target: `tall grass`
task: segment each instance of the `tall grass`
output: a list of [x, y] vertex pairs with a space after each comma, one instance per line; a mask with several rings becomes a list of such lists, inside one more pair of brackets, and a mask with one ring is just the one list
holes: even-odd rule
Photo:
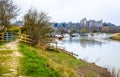
[[75, 59], [75, 58], [63, 53], [53, 50], [54, 51], [49, 51], [39, 50], [38, 54], [42, 56], [48, 60], [48, 66], [53, 69], [58, 71], [60, 74], [61, 75], [63, 76], [61, 77], [76, 77], [75, 68], [77, 65], [83, 65], [86, 63], [82, 61], [79, 61], [81, 60]]
[[20, 50], [23, 54], [24, 56], [22, 60], [21, 59], [22, 70], [20, 70], [23, 75], [25, 75], [33, 77], [77, 77], [76, 70], [75, 72], [76, 67], [80, 65], [85, 65], [83, 66], [87, 65], [87, 63], [83, 61], [82, 61], [70, 56], [70, 55], [54, 50], [50, 51], [51, 50], [45, 50], [39, 49], [39, 50], [29, 46], [22, 43], [21, 45], [20, 43]]
[[[53, 53], [57, 53], [59, 52], [54, 52], [54, 51], [51, 53], [49, 52], [43, 50], [39, 50], [38, 54], [46, 59], [47, 59], [48, 63], [48, 65], [47, 66], [53, 70], [56, 70], [58, 72], [60, 72], [58, 73], [62, 76], [60, 77], [76, 77], [75, 72], [73, 68], [67, 67], [69, 66], [64, 63], [62, 62], [59, 63], [58, 61], [61, 61], [57, 58], [55, 57], [58, 55], [52, 54]], [[57, 61], [55, 61], [56, 59]], [[53, 59], [53, 57], [54, 57], [54, 58]]]

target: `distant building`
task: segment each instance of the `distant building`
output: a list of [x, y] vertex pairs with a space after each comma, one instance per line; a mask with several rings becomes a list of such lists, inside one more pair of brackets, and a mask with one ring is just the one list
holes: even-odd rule
[[86, 27], [87, 25], [87, 19], [85, 18], [80, 21], [80, 25], [83, 27]]
[[85, 27], [102, 27], [102, 20], [98, 21], [92, 20], [87, 21], [87, 19], [85, 18], [80, 21], [80, 26]]
[[102, 20], [98, 21], [95, 22], [96, 27], [102, 27]]
[[89, 23], [89, 27], [91, 27], [95, 26], [95, 22], [97, 21], [94, 20], [90, 20], [88, 21]]
[[15, 25], [17, 25], [21, 27], [23, 27], [24, 24], [23, 21], [16, 21]]

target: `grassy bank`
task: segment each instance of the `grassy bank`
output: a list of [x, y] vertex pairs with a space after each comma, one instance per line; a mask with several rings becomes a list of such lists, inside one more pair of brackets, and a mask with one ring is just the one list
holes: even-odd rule
[[114, 40], [120, 41], [120, 33], [116, 33], [115, 35], [110, 38]]
[[59, 52], [55, 50], [49, 51], [51, 50], [38, 50], [34, 48], [22, 43], [23, 44], [18, 45], [20, 46], [20, 50], [23, 54], [24, 56], [22, 60], [21, 58], [21, 71], [20, 69], [21, 75], [22, 73], [24, 77], [24, 75], [26, 76], [37, 77], [41, 76], [39, 77], [75, 77], [77, 76], [76, 73], [75, 69], [77, 67], [75, 66], [82, 65], [86, 66], [88, 64], [75, 58], [63, 53]]
[[69, 55], [64, 51], [58, 50], [60, 51], [52, 50], [45, 50], [39, 49], [39, 50], [25, 44], [22, 43], [19, 45], [20, 49], [20, 53], [21, 51], [24, 56], [21, 60], [20, 63], [21, 66], [19, 71], [22, 76], [37, 77], [111, 77], [109, 72], [104, 68], [99, 67], [94, 64], [92, 64], [85, 62], [81, 60], [79, 60], [74, 57], [70, 55]]
[[2, 46], [4, 44], [0, 42], [0, 46]]
[[20, 50], [22, 53], [24, 57], [22, 58], [20, 62], [21, 66], [20, 69], [22, 70], [19, 70], [20, 74], [23, 76], [38, 77], [60, 77], [60, 76], [57, 71], [50, 69], [47, 65], [47, 60], [41, 56], [40, 57], [37, 53], [37, 50], [29, 46], [24, 44], [20, 44], [19, 47], [20, 45]]

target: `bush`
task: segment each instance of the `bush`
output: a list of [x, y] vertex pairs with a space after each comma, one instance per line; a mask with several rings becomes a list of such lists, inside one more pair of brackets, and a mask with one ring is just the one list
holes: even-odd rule
[[10, 27], [9, 27], [7, 31], [10, 32], [21, 32], [21, 28], [18, 26], [12, 26]]

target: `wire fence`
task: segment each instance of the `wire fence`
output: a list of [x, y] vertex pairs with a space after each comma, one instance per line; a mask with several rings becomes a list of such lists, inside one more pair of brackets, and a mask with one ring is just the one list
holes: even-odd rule
[[[0, 33], [0, 44], [3, 44], [4, 43], [13, 41], [18, 40], [19, 42], [30, 43], [32, 40], [30, 36], [30, 35], [25, 34], [18, 32], [14, 33], [16, 32], [3, 32], [5, 33]], [[52, 40], [52, 41], [47, 42], [49, 43], [51, 47], [55, 48], [57, 50], [59, 46], [59, 44], [55, 41]]]
[[4, 33], [0, 33], [0, 43], [3, 42], [1, 43], [8, 42], [16, 40], [18, 35], [16, 34], [18, 33], [6, 32]]

